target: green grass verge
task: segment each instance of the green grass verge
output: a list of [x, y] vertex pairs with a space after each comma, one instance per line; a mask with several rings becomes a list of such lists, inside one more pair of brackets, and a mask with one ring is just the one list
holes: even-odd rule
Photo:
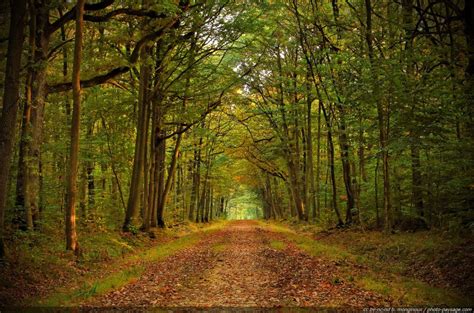
[[226, 250], [227, 246], [225, 243], [218, 243], [214, 245], [213, 245], [211, 249], [215, 252], [219, 253], [220, 252], [224, 252]]
[[265, 228], [271, 231], [284, 234], [287, 239], [294, 243], [300, 248], [306, 251], [314, 256], [331, 258], [329, 259], [339, 261], [344, 261], [347, 259], [355, 259], [355, 257], [346, 251], [335, 246], [323, 244], [323, 243], [316, 241], [306, 236], [299, 234], [285, 226], [278, 224], [271, 223], [265, 222], [261, 222], [261, 225]]
[[271, 247], [276, 250], [284, 250], [287, 246], [287, 244], [285, 242], [277, 240], [271, 240], [270, 243], [270, 247]]
[[387, 295], [391, 297], [397, 305], [424, 306], [442, 306], [459, 307], [472, 306], [472, 302], [468, 299], [464, 298], [453, 291], [431, 286], [419, 280], [393, 275], [389, 278], [373, 273], [366, 276], [360, 276], [356, 277], [355, 283], [362, 288], [376, 292], [380, 294]]

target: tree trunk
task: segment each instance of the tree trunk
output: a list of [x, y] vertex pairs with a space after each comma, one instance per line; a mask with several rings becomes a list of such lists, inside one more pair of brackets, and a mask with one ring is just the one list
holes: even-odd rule
[[[381, 99], [378, 99], [379, 94], [374, 94], [377, 98], [377, 116], [379, 131], [379, 138], [380, 148], [382, 152], [383, 177], [384, 197], [384, 226], [386, 233], [391, 232], [392, 228], [391, 209], [391, 202], [390, 198], [391, 194], [390, 186], [389, 165], [388, 136], [389, 123], [388, 114], [385, 109]], [[374, 54], [372, 32], [372, 9], [371, 0], [365, 0], [366, 16], [366, 40], [368, 48], [369, 62], [370, 60], [374, 86], [374, 90], [377, 90], [377, 85], [374, 61]]]
[[164, 131], [160, 128], [158, 131], [157, 146], [157, 181], [155, 186], [156, 198], [156, 209], [155, 214], [156, 226], [164, 229], [165, 225], [163, 218], [163, 207], [162, 205], [165, 185], [166, 163], [166, 140], [162, 136], [164, 135]]
[[86, 166], [82, 163], [82, 169], [80, 172], [79, 177], [78, 196], [79, 212], [80, 220], [85, 221], [87, 216], [87, 170]]
[[349, 150], [349, 145], [347, 136], [346, 131], [347, 131], [345, 123], [344, 115], [344, 111], [341, 105], [339, 104], [340, 119], [339, 134], [339, 142], [341, 151], [340, 151], [342, 166], [343, 174], [343, 178], [346, 191], [347, 199], [346, 220], [346, 224], [350, 224], [353, 222], [352, 217], [352, 210], [354, 207], [354, 194], [352, 186], [351, 171], [350, 165]]
[[162, 193], [160, 197], [160, 201], [158, 204], [158, 220], [160, 228], [165, 226], [163, 214], [168, 196], [169, 192], [171, 188], [173, 178], [176, 171], [176, 165], [178, 157], [180, 144], [182, 137], [182, 133], [178, 133], [177, 137], [170, 165], [167, 178]]
[[198, 149], [196, 144], [194, 144], [193, 159], [191, 162], [191, 171], [192, 179], [191, 188], [190, 203], [188, 217], [189, 220], [192, 221], [194, 220], [194, 213], [196, 212], [197, 215], [196, 205], [197, 197], [197, 187], [199, 183], [199, 175], [197, 172], [199, 167], [198, 166]]
[[[201, 160], [202, 162], [201, 154], [203, 139], [200, 135], [198, 147], [195, 151], [196, 169], [194, 173], [195, 177], [195, 179], [193, 179], [193, 191], [195, 195], [195, 200], [192, 204], [196, 213], [195, 220], [196, 223], [199, 222], [200, 216], [200, 193], [201, 179]], [[204, 120], [201, 127], [205, 128], [205, 123]]]
[[379, 167], [380, 159], [377, 155], [375, 170], [374, 177], [374, 181], [375, 201], [376, 219], [376, 223], [378, 229], [379, 228], [381, 224], [380, 217], [379, 208], [378, 185]]
[[[95, 205], [95, 190], [94, 167], [94, 162], [92, 159], [92, 155], [89, 154], [89, 161], [88, 159], [85, 165], [86, 167], [87, 190], [87, 198], [88, 214], [90, 214], [94, 211]], [[91, 141], [92, 139], [94, 127], [94, 120], [93, 122], [92, 120], [87, 133], [87, 135]]]
[[[142, 186], [142, 181], [145, 163], [146, 143], [148, 136], [146, 131], [148, 122], [148, 96], [147, 92], [149, 81], [150, 71], [149, 66], [145, 64], [146, 50], [145, 48], [141, 54], [142, 62], [142, 66], [140, 71], [139, 92], [138, 117], [137, 120], [137, 133], [135, 145], [134, 161], [133, 163], [132, 176], [130, 182], [130, 189], [125, 218], [123, 226], [123, 231], [130, 231], [130, 227], [135, 223], [138, 216], [139, 206], [139, 201], [143, 185]], [[145, 229], [149, 229], [149, 223], [145, 222]]]
[[424, 205], [422, 193], [423, 188], [422, 187], [422, 183], [423, 183], [421, 171], [420, 152], [419, 148], [416, 143], [412, 143], [410, 149], [412, 172], [412, 185], [413, 199], [415, 207], [417, 214], [421, 217], [425, 217], [424, 210]]
[[321, 103], [318, 102], [318, 117], [317, 140], [317, 150], [316, 159], [317, 157], [316, 164], [317, 171], [316, 174], [316, 194], [317, 194], [315, 214], [313, 215], [313, 219], [318, 218], [319, 220], [321, 213], [321, 204], [320, 193], [321, 163]]
[[331, 119], [323, 103], [321, 94], [317, 85], [316, 87], [318, 98], [320, 102], [320, 106], [324, 116], [325, 122], [326, 120], [327, 134], [328, 150], [329, 158], [328, 162], [330, 173], [331, 182], [332, 190], [332, 205], [337, 217], [338, 222], [337, 226], [341, 226], [344, 224], [340, 213], [338, 208], [337, 197], [337, 188], [335, 174], [335, 155], [333, 139], [332, 130], [333, 129]]
[[[422, 183], [421, 166], [419, 142], [420, 140], [419, 136], [416, 130], [415, 111], [417, 107], [417, 97], [409, 97], [407, 103], [410, 107], [410, 110], [408, 114], [408, 122], [410, 141], [410, 150], [412, 174], [412, 186], [413, 202], [418, 215], [422, 217], [424, 216], [424, 208], [422, 192]], [[403, 20], [403, 27], [405, 34], [405, 56], [406, 68], [405, 93], [408, 95], [413, 94], [411, 81], [414, 81], [414, 63], [411, 58], [413, 54], [413, 42], [412, 38], [413, 24], [413, 0], [402, 0]]]
[[474, 1], [470, 0], [466, 0], [464, 10], [464, 30], [467, 46], [467, 50], [468, 64], [465, 70], [465, 76], [467, 81], [465, 85], [465, 90], [467, 114], [467, 132], [472, 140], [473, 136], [474, 137], [473, 133], [474, 125]]
[[[297, 150], [290, 137], [290, 132], [285, 111], [284, 90], [282, 82], [279, 82], [279, 98], [278, 103], [280, 112], [282, 119], [283, 136], [282, 136], [284, 152], [289, 174], [289, 185], [293, 201], [293, 205], [295, 209], [299, 220], [306, 220], [306, 217], [304, 203], [302, 196], [300, 180], [300, 173], [298, 161], [294, 154], [296, 154]], [[281, 61], [281, 54], [278, 46], [277, 55], [277, 64], [280, 77], [283, 77], [283, 71]]]
[[[314, 176], [313, 153], [313, 147], [312, 124], [312, 105], [313, 99], [311, 96], [311, 90], [310, 86], [309, 77], [306, 78], [307, 92], [307, 126], [306, 124], [307, 132], [307, 137], [306, 141], [307, 149], [307, 164], [306, 170], [307, 174], [307, 178], [309, 181], [309, 203], [311, 206], [311, 210], [307, 210], [312, 212], [312, 219], [314, 220], [316, 216], [316, 211], [318, 208], [316, 201], [316, 197], [320, 197], [317, 194], [316, 196]], [[308, 72], [307, 76], [310, 74]]]
[[24, 211], [28, 219], [30, 219], [28, 228], [32, 228], [34, 223], [34, 217], [38, 216], [39, 206], [40, 176], [40, 151], [43, 138], [43, 131], [44, 109], [47, 92], [46, 73], [48, 61], [50, 35], [47, 30], [49, 23], [49, 5], [46, 3], [34, 2], [30, 9], [33, 20], [30, 22], [31, 34], [35, 38], [30, 40], [30, 44], [34, 44], [33, 53], [33, 66], [29, 67], [28, 81], [31, 95], [27, 98], [28, 100], [24, 112], [24, 125], [22, 125], [20, 143], [19, 167], [17, 177], [17, 193], [16, 204], [20, 211]]
[[15, 139], [16, 125], [17, 115], [19, 107], [19, 91], [20, 85], [19, 81], [21, 66], [21, 58], [24, 41], [24, 35], [26, 8], [26, 0], [10, 0], [10, 26], [5, 73], [2, 114], [0, 120], [0, 152], [0, 184], [0, 260], [3, 260], [5, 255], [4, 230], [4, 223], [7, 200], [7, 193], [10, 169]]
[[76, 216], [75, 211], [77, 191], [77, 178], [78, 166], [79, 148], [80, 126], [81, 93], [80, 76], [80, 67], [82, 59], [83, 18], [85, 0], [78, 0], [76, 8], [76, 26], [75, 39], [74, 58], [72, 78], [73, 92], [73, 107], [71, 133], [70, 156], [69, 172], [67, 184], [67, 190], [66, 219], [66, 249], [77, 252], [78, 248], [76, 229]]
[[[19, 150], [18, 167], [15, 205], [16, 211], [14, 223], [18, 225], [21, 230], [33, 230], [33, 218], [31, 210], [31, 205], [25, 205], [25, 198], [27, 185], [26, 182], [27, 169], [26, 152], [27, 142], [25, 142], [26, 137], [22, 136], [22, 140], [20, 140]], [[25, 134], [27, 133], [30, 122], [32, 102], [33, 78], [33, 70], [29, 67], [25, 84], [25, 101], [23, 111], [21, 134]], [[30, 13], [32, 17], [29, 22], [29, 37], [28, 41], [29, 47], [29, 55], [28, 62], [32, 64], [34, 63], [36, 39], [36, 20], [33, 16], [33, 8], [30, 8]]]

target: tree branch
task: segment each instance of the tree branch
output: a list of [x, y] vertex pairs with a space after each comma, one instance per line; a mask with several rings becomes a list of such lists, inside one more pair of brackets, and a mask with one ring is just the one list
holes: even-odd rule
[[[133, 64], [137, 62], [139, 57], [141, 48], [150, 41], [155, 40], [163, 35], [165, 31], [174, 26], [179, 22], [179, 15], [174, 17], [158, 30], [143, 37], [137, 42], [129, 59], [129, 63]], [[130, 70], [130, 66], [121, 66], [113, 69], [107, 73], [90, 79], [81, 81], [81, 87], [86, 88], [105, 83], [117, 76], [127, 72]], [[48, 87], [48, 92], [53, 93], [65, 91], [72, 89], [72, 85], [70, 81], [65, 83], [61, 83]], [[93, 5], [86, 5], [85, 10], [98, 10], [106, 7], [114, 2], [114, 0], [105, 0], [101, 2]], [[62, 19], [72, 11], [69, 11], [49, 27], [49, 31], [55, 28], [61, 27], [62, 23], [57, 23], [61, 20], [64, 20], [64, 24], [68, 19]], [[181, 7], [183, 10], [187, 9], [186, 5]], [[136, 12], [143, 10], [132, 10]], [[71, 17], [74, 18], [75, 14]], [[149, 14], [149, 10], [147, 14]]]
[[[49, 26], [46, 31], [49, 35], [53, 33], [66, 23], [75, 19], [76, 13], [76, 7], [75, 5], [72, 9], [67, 12], [53, 23], [49, 25]], [[92, 4], [86, 3], [84, 7], [85, 12], [86, 11], [95, 11], [100, 10], [106, 8], [114, 3], [115, 0], [103, 0], [103, 1], [96, 3]]]
[[158, 18], [163, 18], [170, 17], [163, 13], [157, 13], [156, 11], [150, 10], [125, 8], [121, 8], [110, 12], [104, 15], [97, 16], [93, 15], [84, 15], [84, 20], [92, 22], [104, 22], [109, 20], [113, 17], [124, 14], [126, 15], [143, 17]]
[[217, 101], [214, 102], [208, 105], [208, 107], [200, 116], [197, 120], [195, 120], [190, 123], [184, 123], [180, 124], [180, 126], [178, 130], [167, 135], [161, 136], [160, 135], [160, 139], [165, 140], [170, 138], [178, 134], [180, 134], [184, 133], [190, 129], [193, 126], [199, 123], [204, 120], [209, 113], [210, 113], [221, 104], [221, 100], [223, 95], [223, 93], [222, 93]]
[[[118, 67], [113, 69], [107, 73], [102, 75], [97, 76], [87, 80], [81, 80], [81, 88], [87, 88], [101, 84], [105, 83], [118, 76], [129, 71], [131, 67], [125, 66], [121, 66], [123, 67]], [[72, 82], [67, 82], [65, 83], [61, 83], [53, 85], [48, 87], [48, 93], [55, 93], [60, 92], [67, 91], [72, 89]]]

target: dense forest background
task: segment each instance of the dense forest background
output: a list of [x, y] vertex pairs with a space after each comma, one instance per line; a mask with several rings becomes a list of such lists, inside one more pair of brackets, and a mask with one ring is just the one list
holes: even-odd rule
[[[2, 90], [0, 132], [0, 306], [13, 303], [72, 304], [145, 277], [141, 290], [157, 291], [109, 295], [103, 303], [135, 305], [140, 297], [146, 303], [167, 303], [176, 294], [159, 286], [184, 269], [188, 278], [206, 272], [206, 266], [215, 266], [218, 272], [210, 283], [183, 294], [202, 293], [201, 299], [221, 306], [238, 293], [223, 294], [224, 283], [260, 276], [264, 267], [275, 275], [277, 289], [268, 291], [263, 279], [248, 280], [241, 293], [262, 285], [254, 294], [271, 304], [271, 292], [283, 292], [272, 305], [315, 305], [323, 303], [359, 305], [393, 305], [462, 304], [472, 296], [472, 235], [474, 231], [474, 0], [304, 0], [270, 1], [211, 0], [116, 1], [110, 0], [13, 0], [0, 2], [0, 85]], [[150, 287], [145, 262], [158, 265], [156, 283]], [[269, 222], [223, 222], [235, 219], [261, 219]], [[155, 262], [183, 250], [172, 262]], [[314, 261], [308, 254], [326, 261]]]
[[1, 2], [0, 14], [2, 109], [0, 133], [0, 257], [15, 253], [19, 242], [66, 233], [66, 249], [78, 251], [81, 240], [96, 231], [138, 233], [159, 227], [174, 226], [190, 221], [204, 223], [217, 218], [241, 218], [290, 219], [327, 228], [350, 226], [394, 232], [402, 230], [436, 229], [459, 234], [471, 234], [474, 229], [474, 134], [473, 130], [474, 54], [474, 2], [457, 0], [235, 1], [117, 1], [109, 0], [74, 3], [50, 0], [17, 0]]

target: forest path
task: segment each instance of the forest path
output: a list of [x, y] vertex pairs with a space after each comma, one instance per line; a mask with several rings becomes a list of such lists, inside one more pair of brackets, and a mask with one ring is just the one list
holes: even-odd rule
[[129, 306], [182, 307], [262, 307], [321, 306], [345, 306], [362, 307], [380, 305], [386, 301], [383, 297], [361, 289], [350, 282], [335, 281], [335, 277], [339, 277], [338, 269], [334, 262], [310, 256], [284, 240], [282, 235], [268, 230], [255, 221], [235, 221], [230, 223], [223, 229], [209, 233], [197, 244], [161, 261], [151, 264], [137, 280], [121, 288], [89, 300], [84, 306]]

